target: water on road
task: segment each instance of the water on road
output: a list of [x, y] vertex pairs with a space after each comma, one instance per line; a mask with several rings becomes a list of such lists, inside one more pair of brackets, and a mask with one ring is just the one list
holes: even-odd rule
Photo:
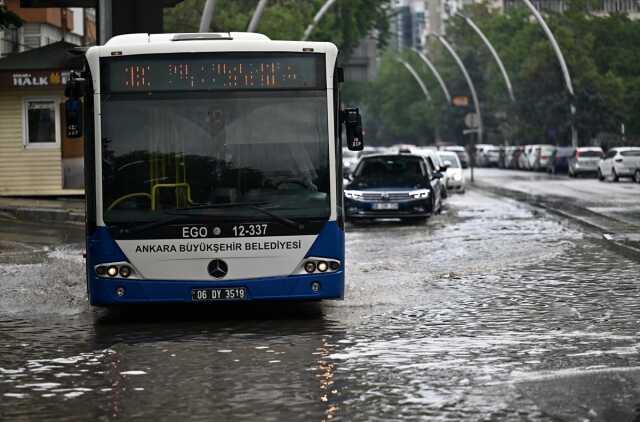
[[638, 335], [640, 264], [606, 249], [598, 239], [539, 210], [505, 199], [471, 191], [450, 199], [446, 212], [423, 225], [381, 224], [349, 228], [347, 239], [347, 295], [344, 301], [319, 304], [269, 304], [254, 306], [145, 307], [117, 312], [90, 309], [85, 300], [81, 234], [72, 230], [5, 224], [0, 240], [0, 419], [110, 420], [119, 418], [213, 420], [239, 419], [282, 420], [548, 420], [634, 420], [640, 400], [640, 343]]

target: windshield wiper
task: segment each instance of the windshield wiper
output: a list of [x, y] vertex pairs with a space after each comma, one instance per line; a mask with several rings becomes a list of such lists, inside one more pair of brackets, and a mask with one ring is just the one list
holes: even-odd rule
[[203, 204], [190, 207], [177, 209], [174, 211], [165, 211], [165, 213], [178, 216], [193, 215], [187, 211], [198, 210], [230, 208], [241, 208], [245, 207], [262, 213], [269, 216], [278, 221], [293, 228], [300, 230], [304, 230], [304, 225], [274, 212], [261, 206], [267, 204], [267, 202], [258, 202], [248, 203], [238, 202], [236, 203]]

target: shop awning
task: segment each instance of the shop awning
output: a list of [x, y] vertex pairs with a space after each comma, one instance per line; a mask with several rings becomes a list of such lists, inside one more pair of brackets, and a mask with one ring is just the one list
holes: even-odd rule
[[10, 55], [0, 60], [0, 71], [31, 70], [65, 70], [81, 68], [82, 58], [69, 52], [78, 46], [62, 41], [61, 41], [43, 47], [23, 52]]

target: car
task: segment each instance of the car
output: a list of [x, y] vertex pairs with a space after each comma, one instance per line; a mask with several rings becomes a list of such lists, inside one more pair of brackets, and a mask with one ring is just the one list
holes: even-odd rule
[[454, 152], [444, 151], [439, 151], [438, 153], [446, 168], [446, 183], [447, 191], [457, 191], [461, 193], [465, 191], [465, 178], [459, 158]]
[[475, 147], [475, 164], [479, 167], [498, 167], [500, 160], [500, 147], [492, 144], [476, 144]]
[[568, 173], [570, 177], [577, 177], [586, 174], [591, 174], [596, 175], [598, 172], [598, 167], [600, 160], [604, 155], [602, 148], [598, 147], [579, 147], [575, 149], [568, 162]]
[[575, 150], [573, 147], [558, 147], [553, 150], [550, 157], [547, 162], [546, 169], [547, 173], [551, 174], [566, 173], [568, 172], [569, 165], [569, 161], [570, 157], [574, 154]]
[[352, 222], [368, 221], [380, 218], [397, 218], [410, 221], [418, 221], [425, 220], [430, 216], [441, 211], [443, 205], [442, 196], [443, 188], [441, 180], [443, 175], [438, 172], [432, 172], [429, 168], [426, 158], [417, 154], [382, 154], [363, 157], [352, 174], [350, 182], [345, 188], [344, 195], [346, 219]]
[[609, 150], [606, 154], [600, 161], [598, 167], [598, 178], [601, 182], [608, 178], [615, 182], [621, 177], [635, 177], [635, 174], [640, 167], [640, 147], [617, 147]]
[[518, 168], [524, 170], [531, 170], [530, 162], [530, 158], [529, 157], [533, 155], [534, 145], [525, 145], [522, 147], [522, 151], [519, 155], [518, 160]]
[[349, 174], [353, 171], [359, 159], [358, 152], [353, 151], [343, 148], [342, 154], [343, 168], [343, 177], [348, 178]]
[[547, 166], [552, 154], [556, 147], [552, 145], [546, 144], [541, 144], [539, 145], [533, 145], [532, 153], [528, 156], [529, 162], [529, 168], [534, 171], [543, 171]]
[[444, 149], [446, 151], [451, 151], [457, 154], [463, 169], [465, 169], [469, 167], [470, 161], [469, 155], [463, 146], [455, 145], [451, 145], [453, 146], [445, 146]]
[[520, 168], [519, 165], [519, 158], [523, 150], [521, 146], [506, 146], [505, 149], [505, 168], [510, 169], [516, 169]]

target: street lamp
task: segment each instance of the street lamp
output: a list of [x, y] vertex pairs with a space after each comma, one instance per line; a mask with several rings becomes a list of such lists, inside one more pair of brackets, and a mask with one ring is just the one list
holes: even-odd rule
[[314, 17], [312, 23], [308, 25], [306, 29], [302, 38], [302, 41], [306, 41], [319, 22], [331, 7], [335, 4], [337, 0], [327, 0], [325, 4], [321, 7]]
[[[574, 92], [571, 77], [563, 54], [555, 37], [542, 16], [533, 4], [528, 0], [522, 0], [534, 16], [544, 31], [552, 46], [559, 62], [562, 72], [567, 90], [570, 93], [573, 101], [574, 96]], [[578, 143], [577, 132], [574, 124], [576, 109], [572, 100], [571, 109], [572, 118], [571, 127], [571, 138], [573, 147], [577, 147]]]
[[247, 32], [255, 32], [261, 19], [263, 13], [266, 6], [268, 2], [268, 0], [260, 0], [253, 15], [247, 30]]
[[457, 15], [463, 18], [467, 23], [477, 34], [488, 48], [497, 64], [501, 72], [505, 82], [506, 87], [512, 102], [515, 102], [515, 98], [513, 92], [512, 85], [508, 74], [502, 61], [497, 52], [489, 40], [481, 30], [475, 23], [471, 18], [460, 13], [457, 13]]
[[443, 79], [433, 63], [426, 57], [426, 55], [419, 51], [419, 50], [415, 48], [411, 50], [416, 53], [427, 66], [430, 70], [437, 80], [449, 105], [451, 105], [452, 101], [451, 96], [445, 84]]
[[[474, 84], [464, 64], [458, 55], [446, 39], [441, 35], [433, 33], [429, 33], [427, 36], [435, 36], [451, 55], [463, 74], [471, 93], [478, 122], [478, 128], [474, 130], [477, 134], [478, 143], [481, 143], [483, 138], [483, 123], [480, 106]], [[471, 181], [474, 182], [474, 177], [473, 166], [471, 166]], [[473, 162], [473, 156], [471, 161]]]
[[413, 77], [417, 83], [420, 87], [426, 98], [429, 103], [432, 99], [431, 96], [426, 86], [414, 68], [406, 61], [396, 57], [396, 61], [404, 65], [404, 66], [409, 72]]
[[216, 0], [206, 0], [201, 17], [199, 28], [199, 32], [207, 32], [209, 31], [216, 4]]

